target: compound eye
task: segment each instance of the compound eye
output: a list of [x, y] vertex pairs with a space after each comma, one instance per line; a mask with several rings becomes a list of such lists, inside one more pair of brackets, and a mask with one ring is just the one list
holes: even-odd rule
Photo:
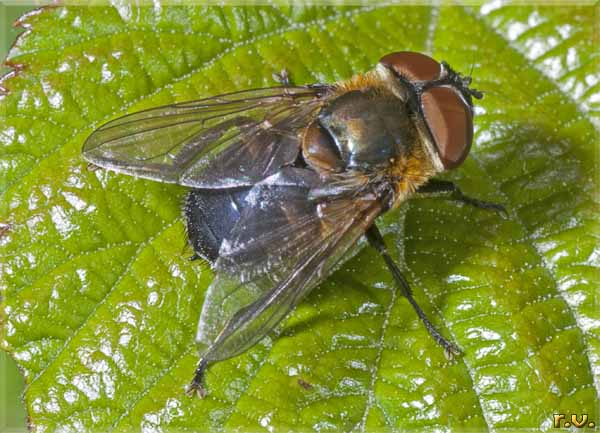
[[414, 52], [404, 51], [388, 54], [380, 59], [380, 63], [395, 70], [395, 72], [409, 81], [429, 81], [439, 78], [441, 71], [441, 67], [439, 63], [427, 55]]
[[459, 166], [464, 160], [468, 154], [472, 143], [473, 133], [473, 122], [470, 108], [453, 88], [441, 86], [426, 90], [421, 97], [422, 108], [426, 122], [432, 134], [439, 155], [445, 169], [451, 169]]

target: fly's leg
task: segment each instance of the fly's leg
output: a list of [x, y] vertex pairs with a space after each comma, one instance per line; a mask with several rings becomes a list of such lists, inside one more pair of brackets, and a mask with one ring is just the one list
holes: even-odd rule
[[6, 223], [0, 223], [0, 239], [10, 231], [12, 227], [10, 224]]
[[100, 167], [90, 162], [88, 162], [86, 166], [86, 167], [88, 171], [93, 172], [94, 172], [101, 168]]
[[459, 355], [461, 352], [457, 346], [443, 337], [430, 321], [424, 312], [417, 303], [413, 296], [412, 291], [408, 282], [396, 264], [391, 257], [388, 251], [383, 238], [375, 223], [366, 231], [366, 236], [369, 243], [374, 248], [380, 253], [392, 275], [396, 283], [401, 288], [402, 292], [414, 309], [420, 319], [431, 336], [438, 344], [444, 348], [446, 356], [450, 359], [454, 356]]
[[[273, 79], [283, 87], [284, 93], [293, 98], [296, 96], [284, 88], [296, 86], [291, 78], [287, 69], [283, 68], [280, 72], [276, 72], [272, 74]], [[300, 86], [309, 89], [316, 89], [317, 98], [323, 96], [328, 90], [332, 88], [330, 85], [321, 83], [314, 83]]]
[[272, 74], [274, 80], [278, 82], [281, 86], [288, 87], [293, 86], [291, 78], [290, 78], [288, 70], [285, 68], [278, 72]]
[[464, 194], [457, 185], [452, 182], [448, 181], [434, 179], [430, 179], [427, 183], [421, 186], [417, 191], [417, 193], [424, 194], [441, 194], [439, 193], [449, 194], [450, 198], [469, 205], [482, 209], [495, 211], [503, 218], [508, 218], [508, 214], [505, 207], [501, 204], [488, 202], [473, 198], [470, 197]]
[[203, 385], [203, 381], [204, 373], [208, 365], [207, 360], [201, 358], [199, 362], [195, 371], [193, 379], [189, 385], [186, 390], [186, 394], [190, 397], [196, 395], [202, 399], [206, 396], [206, 391]]
[[[295, 85], [292, 80], [287, 69], [283, 68], [280, 72], [276, 72], [272, 74], [273, 79], [282, 86], [287, 87], [294, 87]], [[316, 88], [323, 89], [323, 93], [332, 86], [322, 83], [314, 83], [310, 84], [304, 85], [304, 87], [311, 88]]]

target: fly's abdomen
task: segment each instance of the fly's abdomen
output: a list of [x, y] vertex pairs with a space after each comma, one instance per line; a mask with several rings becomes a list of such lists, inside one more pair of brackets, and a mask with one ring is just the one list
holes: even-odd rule
[[202, 257], [212, 264], [216, 261], [222, 241], [228, 236], [240, 217], [245, 200], [250, 188], [241, 189], [195, 189], [190, 191], [187, 196], [184, 209], [187, 230], [190, 243], [197, 255]]

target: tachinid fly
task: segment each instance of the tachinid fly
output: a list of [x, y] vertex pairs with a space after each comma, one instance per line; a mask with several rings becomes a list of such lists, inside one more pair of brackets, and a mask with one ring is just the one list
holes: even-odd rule
[[433, 179], [436, 174], [459, 166], [468, 155], [473, 137], [473, 98], [482, 98], [481, 93], [469, 87], [471, 79], [454, 71], [448, 64], [414, 52], [396, 52], [382, 57], [374, 70], [334, 84], [292, 85], [284, 74], [281, 86], [241, 91], [189, 102], [172, 104], [127, 115], [103, 125], [87, 139], [82, 155], [91, 163], [117, 172], [190, 187], [184, 210], [189, 241], [197, 256], [209, 261], [217, 275], [208, 289], [199, 322], [197, 340], [206, 346], [187, 392], [204, 396], [202, 377], [208, 364], [232, 357], [251, 347], [286, 316], [310, 290], [323, 281], [342, 257], [364, 235], [381, 255], [403, 295], [407, 298], [433, 338], [451, 355], [460, 351], [434, 328], [413, 297], [407, 281], [389, 254], [375, 222], [377, 217], [400, 204], [416, 193], [447, 193], [452, 198], [478, 207], [504, 212], [503, 206], [466, 197], [454, 183]]

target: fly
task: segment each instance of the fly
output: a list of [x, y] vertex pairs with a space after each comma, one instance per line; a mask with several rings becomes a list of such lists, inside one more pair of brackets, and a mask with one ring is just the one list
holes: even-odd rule
[[504, 206], [467, 197], [454, 183], [435, 179], [436, 174], [459, 167], [469, 153], [473, 137], [473, 99], [483, 95], [470, 87], [471, 80], [425, 54], [404, 51], [384, 55], [373, 70], [333, 84], [291, 85], [285, 72], [281, 74], [282, 86], [240, 91], [189, 102], [172, 104], [127, 115], [101, 126], [85, 142], [82, 153], [87, 161], [101, 167], [136, 176], [190, 187], [183, 209], [189, 241], [196, 257], [208, 260], [217, 275], [208, 288], [198, 326], [197, 341], [205, 346], [187, 393], [204, 397], [203, 375], [209, 364], [238, 355], [257, 343], [293, 309], [307, 293], [324, 280], [344, 255], [362, 236], [380, 253], [402, 294], [406, 297], [434, 340], [452, 357], [461, 351], [437, 331], [414, 299], [409, 284], [390, 255], [376, 224], [377, 217], [401, 204], [416, 193], [444, 193], [461, 202], [506, 214]]

